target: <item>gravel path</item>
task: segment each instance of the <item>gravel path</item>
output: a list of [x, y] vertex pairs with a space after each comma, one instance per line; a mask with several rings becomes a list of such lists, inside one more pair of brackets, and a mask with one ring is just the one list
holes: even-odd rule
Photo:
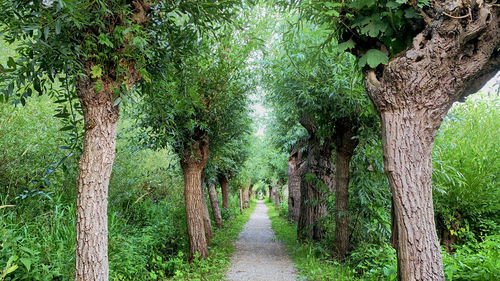
[[271, 222], [267, 214], [268, 207], [259, 199], [256, 209], [251, 216], [240, 235], [238, 240], [235, 244], [235, 252], [231, 260], [232, 265], [226, 274], [227, 280], [242, 281], [280, 281], [297, 280], [296, 270], [293, 263], [290, 259], [285, 250], [285, 246], [277, 240], [271, 227]]

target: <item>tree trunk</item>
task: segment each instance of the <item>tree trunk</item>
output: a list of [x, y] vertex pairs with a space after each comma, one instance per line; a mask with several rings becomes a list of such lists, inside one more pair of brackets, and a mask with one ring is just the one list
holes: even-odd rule
[[239, 189], [240, 207], [240, 213], [244, 212], [243, 211], [243, 198], [242, 189], [241, 185]]
[[336, 253], [337, 257], [340, 261], [344, 261], [349, 247], [349, 240], [350, 234], [349, 230], [348, 201], [349, 198], [348, 191], [350, 176], [350, 160], [358, 143], [358, 139], [352, 139], [356, 134], [356, 128], [353, 128], [350, 122], [341, 122], [341, 124], [337, 124], [336, 129], [336, 173], [335, 178], [336, 210], [335, 241]]
[[219, 181], [221, 186], [222, 196], [222, 204], [224, 209], [229, 209], [229, 191], [227, 178], [225, 175], [221, 175], [220, 177], [219, 175]]
[[448, 110], [454, 102], [476, 91], [500, 69], [500, 42], [499, 9], [485, 2], [471, 2], [470, 17], [460, 19], [452, 18], [440, 12], [450, 1], [432, 3], [427, 12], [429, 23], [423, 31], [414, 38], [413, 47], [390, 61], [381, 72], [370, 71], [365, 74], [365, 81], [367, 90], [381, 119], [384, 161], [385, 171], [388, 177], [393, 197], [396, 235], [394, 237], [398, 259], [398, 277], [402, 280], [444, 280], [442, 259], [435, 226], [432, 196], [432, 170], [431, 155], [435, 134]]
[[244, 189], [243, 192], [243, 207], [245, 208], [249, 208], [249, 191], [251, 186], [251, 182], [249, 182], [248, 188]]
[[249, 198], [251, 201], [254, 197], [253, 192], [253, 184], [251, 184], [249, 190]]
[[275, 203], [275, 209], [278, 210], [280, 209], [280, 190], [279, 186], [277, 186], [274, 188], [274, 192], [275, 196], [274, 195]]
[[333, 189], [335, 183], [334, 174], [334, 166], [330, 158], [332, 149], [330, 140], [324, 140], [322, 144], [320, 138], [316, 135], [317, 127], [309, 120], [305, 116], [301, 116], [301, 123], [308, 131], [309, 135], [308, 144], [308, 153], [303, 174], [301, 178], [300, 191], [301, 198], [299, 219], [297, 229], [298, 238], [302, 240], [308, 239], [321, 240], [324, 236], [324, 231], [320, 220], [327, 215], [327, 211], [325, 203]]
[[194, 258], [196, 253], [198, 253], [200, 258], [204, 258], [209, 256], [207, 244], [207, 238], [205, 234], [204, 219], [204, 198], [202, 194], [201, 183], [201, 174], [204, 166], [208, 158], [208, 141], [201, 137], [200, 139], [195, 141], [191, 148], [187, 145], [181, 162], [184, 178], [184, 192], [189, 241], [190, 247], [190, 259]]
[[118, 108], [113, 106], [114, 101], [112, 92], [108, 83], [98, 94], [94, 90], [95, 84], [87, 77], [78, 78], [76, 86], [77, 92], [83, 111], [85, 127], [85, 132], [82, 155], [80, 160], [77, 181], [76, 235], [76, 248], [75, 281], [87, 280], [96, 281], [107, 281], [109, 276], [108, 261], [108, 218], [107, 214], [108, 188], [110, 177], [115, 156], [115, 144], [117, 125], [119, 117]]
[[288, 193], [289, 191], [288, 203], [289, 219], [293, 221], [297, 222], [299, 218], [300, 208], [300, 184], [304, 166], [304, 162], [302, 159], [302, 154], [301, 150], [303, 145], [296, 145], [290, 155], [288, 162]]
[[272, 203], [273, 201], [273, 194], [274, 196], [273, 191], [273, 187], [271, 186], [269, 186], [269, 202]]
[[209, 184], [209, 195], [215, 223], [216, 223], [216, 227], [221, 228], [223, 225], [222, 220], [221, 213], [218, 202], [217, 194], [214, 181]]
[[[423, 126], [427, 126], [421, 115], [414, 120], [410, 120], [402, 114], [382, 114], [383, 128], [385, 168], [389, 178], [393, 198], [396, 234], [394, 238], [398, 257], [398, 269], [402, 280], [443, 280], [441, 254], [435, 227], [432, 197], [432, 165], [431, 160], [433, 135], [429, 136]], [[391, 135], [399, 130], [405, 130], [404, 134]]]
[[[203, 213], [203, 217], [205, 233], [206, 240], [208, 245], [212, 244], [211, 243], [211, 239], [213, 238], [213, 231], [210, 218], [208, 207], [206, 203], [206, 198], [203, 187], [203, 184], [200, 187], [202, 195]], [[201, 179], [201, 183], [203, 183], [203, 182]]]

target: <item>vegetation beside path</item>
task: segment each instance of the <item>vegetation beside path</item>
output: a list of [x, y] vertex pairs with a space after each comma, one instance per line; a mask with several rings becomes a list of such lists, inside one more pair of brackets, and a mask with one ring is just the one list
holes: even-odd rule
[[224, 280], [225, 272], [230, 264], [230, 259], [235, 248], [233, 243], [237, 240], [239, 234], [255, 209], [256, 205], [256, 200], [251, 200], [249, 208], [243, 210], [243, 212], [225, 223], [223, 227], [215, 230], [211, 245], [208, 247], [211, 255], [209, 258], [198, 260], [194, 260], [190, 263], [184, 263], [182, 254], [180, 255], [179, 262], [180, 265], [171, 280], [205, 280], [209, 281]]
[[286, 244], [287, 251], [294, 262], [299, 272], [299, 280], [316, 280], [320, 281], [325, 280], [358, 280], [354, 275], [354, 271], [348, 267], [331, 260], [326, 259], [326, 254], [320, 250], [321, 248], [315, 242], [299, 243], [297, 236], [297, 225], [288, 221], [288, 220], [280, 215], [280, 211], [276, 210], [275, 206], [266, 199], [264, 203], [269, 207], [268, 214], [272, 222], [272, 227], [277, 238]]

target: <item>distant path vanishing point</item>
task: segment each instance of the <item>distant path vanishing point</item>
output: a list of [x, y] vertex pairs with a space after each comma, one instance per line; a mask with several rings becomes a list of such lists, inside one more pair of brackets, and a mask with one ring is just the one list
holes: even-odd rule
[[255, 210], [240, 235], [238, 240], [235, 244], [235, 252], [231, 260], [231, 267], [226, 274], [227, 280], [234, 281], [285, 281], [297, 279], [297, 270], [285, 250], [285, 246], [277, 240], [271, 227], [271, 221], [267, 214], [268, 207], [259, 199]]

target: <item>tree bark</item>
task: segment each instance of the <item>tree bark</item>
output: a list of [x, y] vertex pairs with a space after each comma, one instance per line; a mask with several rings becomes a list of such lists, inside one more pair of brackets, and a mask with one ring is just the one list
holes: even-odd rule
[[454, 102], [476, 91], [500, 69], [500, 34], [499, 17], [500, 9], [485, 2], [471, 2], [470, 17], [459, 19], [448, 16], [440, 11], [452, 1], [436, 1], [431, 4], [426, 13], [427, 27], [414, 38], [413, 47], [395, 57], [380, 72], [368, 71], [365, 75], [365, 83], [369, 94], [381, 119], [384, 161], [385, 171], [388, 177], [393, 197], [396, 236], [393, 235], [398, 258], [398, 277], [402, 280], [444, 280], [442, 259], [435, 226], [432, 196], [432, 170], [431, 155], [435, 134], [448, 110]]
[[350, 122], [344, 121], [340, 121], [340, 124], [337, 124], [336, 129], [336, 173], [335, 177], [336, 211], [335, 239], [334, 243], [335, 245], [337, 258], [341, 261], [344, 261], [349, 247], [349, 239], [350, 235], [349, 226], [348, 201], [349, 199], [348, 192], [350, 176], [350, 161], [358, 144], [358, 139], [352, 139], [356, 134], [356, 130]]
[[227, 177], [224, 175], [220, 175], [219, 177], [219, 181], [221, 186], [222, 196], [222, 204], [224, 209], [229, 209], [229, 191]]
[[273, 201], [273, 194], [274, 196], [273, 191], [273, 187], [271, 186], [269, 186], [269, 202], [272, 203]]
[[240, 207], [240, 213], [244, 212], [243, 211], [243, 195], [242, 188], [240, 185], [239, 189]]
[[243, 192], [243, 207], [245, 208], [249, 208], [249, 199], [250, 195], [249, 191], [251, 187], [251, 182], [249, 182], [248, 188], [244, 189]]
[[211, 243], [211, 240], [214, 236], [210, 218], [208, 207], [206, 203], [206, 198], [205, 193], [203, 187], [203, 180], [201, 180], [202, 185], [200, 187], [202, 195], [203, 213], [203, 217], [205, 233], [206, 240], [208, 245], [212, 244]]
[[275, 196], [274, 194], [275, 204], [275, 209], [278, 210], [280, 209], [280, 190], [279, 186], [277, 186], [274, 188], [274, 192]]
[[85, 132], [82, 155], [80, 160], [77, 181], [76, 235], [76, 249], [75, 280], [80, 281], [86, 280], [97, 281], [107, 281], [109, 276], [108, 261], [108, 221], [107, 210], [109, 181], [115, 157], [115, 143], [117, 127], [119, 116], [118, 108], [113, 106], [114, 101], [110, 83], [106, 83], [104, 88], [98, 93], [94, 92], [95, 84], [89, 77], [83, 77], [78, 79], [76, 86], [77, 92], [83, 111], [85, 127]]
[[324, 231], [320, 220], [327, 215], [327, 211], [325, 203], [329, 195], [333, 190], [335, 184], [334, 173], [334, 166], [330, 158], [332, 149], [331, 140], [327, 139], [322, 141], [316, 134], [317, 130], [317, 126], [306, 117], [302, 116], [300, 121], [309, 133], [308, 146], [308, 153], [303, 174], [301, 178], [300, 191], [301, 198], [300, 205], [300, 212], [297, 230], [298, 238], [302, 240], [308, 239], [321, 240], [324, 236]]
[[302, 145], [296, 145], [290, 154], [290, 156], [287, 164], [288, 168], [288, 190], [289, 192], [288, 203], [289, 219], [292, 221], [298, 222], [300, 211], [300, 186], [301, 178], [304, 168], [304, 162], [302, 158]]
[[214, 182], [209, 183], [209, 195], [212, 209], [216, 226], [216, 227], [221, 228], [223, 225], [221, 214], [221, 213], [218, 202], [217, 193]]
[[183, 171], [184, 179], [184, 192], [189, 241], [190, 247], [190, 257], [192, 260], [198, 252], [200, 258], [204, 258], [209, 256], [207, 244], [207, 238], [205, 234], [204, 213], [204, 198], [202, 194], [201, 183], [201, 174], [204, 166], [208, 158], [208, 141], [204, 135], [193, 143], [192, 148], [187, 146], [180, 164]]
[[253, 195], [253, 184], [251, 184], [249, 188], [249, 199], [252, 200], [254, 196]]

